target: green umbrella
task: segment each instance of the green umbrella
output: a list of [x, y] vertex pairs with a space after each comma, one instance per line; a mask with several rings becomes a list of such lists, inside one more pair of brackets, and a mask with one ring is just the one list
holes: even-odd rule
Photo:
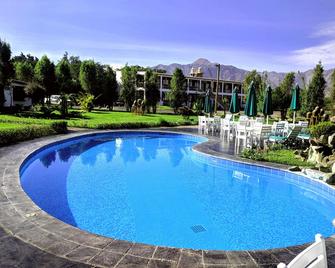
[[210, 97], [210, 94], [206, 94], [205, 99], [204, 108], [204, 112], [210, 114], [214, 113], [213, 112], [213, 108], [214, 108], [212, 104], [212, 101]]
[[234, 87], [230, 104], [229, 111], [230, 112], [233, 114], [233, 122], [234, 120], [234, 116], [235, 114], [240, 112], [240, 109], [238, 97], [238, 91], [237, 87]]
[[296, 110], [297, 112], [300, 108], [300, 88], [298, 84], [296, 84], [292, 91], [292, 97], [290, 107], [290, 109], [294, 111], [293, 118], [293, 125], [295, 122]]
[[245, 107], [245, 114], [250, 117], [253, 117], [257, 115], [257, 105], [256, 92], [253, 80], [248, 87], [248, 92], [247, 99]]
[[272, 90], [270, 86], [268, 85], [266, 89], [264, 101], [263, 108], [263, 113], [267, 118], [267, 123], [268, 125], [268, 121], [269, 115], [271, 115], [273, 114], [272, 99]]

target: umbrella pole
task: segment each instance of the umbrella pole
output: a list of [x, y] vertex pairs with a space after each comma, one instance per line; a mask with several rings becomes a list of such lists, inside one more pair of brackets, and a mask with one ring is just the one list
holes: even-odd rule
[[235, 120], [235, 114], [233, 114], [233, 123]]
[[266, 120], [268, 126], [268, 124], [269, 116], [267, 114], [267, 119]]
[[293, 119], [293, 124], [295, 124], [295, 120], [296, 112], [294, 110]]

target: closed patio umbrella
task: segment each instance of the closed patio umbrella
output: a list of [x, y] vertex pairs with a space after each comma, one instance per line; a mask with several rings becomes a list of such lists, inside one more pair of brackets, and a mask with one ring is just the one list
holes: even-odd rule
[[233, 91], [231, 100], [229, 109], [229, 113], [230, 111], [233, 115], [233, 120], [234, 122], [234, 118], [235, 114], [240, 112], [240, 107], [238, 97], [238, 91], [236, 86]]
[[296, 111], [300, 110], [300, 88], [298, 84], [296, 84], [292, 91], [292, 98], [291, 100], [290, 109], [294, 111], [293, 116], [293, 124], [295, 123]]
[[254, 81], [252, 81], [249, 86], [248, 89], [248, 93], [245, 108], [245, 114], [250, 117], [253, 117], [257, 115], [257, 105], [256, 92], [254, 84]]
[[263, 113], [266, 117], [267, 119], [267, 123], [268, 125], [268, 121], [269, 115], [271, 115], [273, 114], [272, 99], [272, 90], [270, 86], [268, 85], [266, 89], [264, 101], [263, 108]]
[[214, 113], [213, 112], [213, 108], [214, 108], [212, 104], [212, 101], [210, 97], [210, 92], [209, 89], [206, 93], [204, 107], [204, 112], [210, 114]]

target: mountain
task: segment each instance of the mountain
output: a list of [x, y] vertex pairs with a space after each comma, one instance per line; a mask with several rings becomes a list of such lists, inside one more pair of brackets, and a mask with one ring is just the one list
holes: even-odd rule
[[[189, 75], [192, 67], [196, 68], [201, 67], [205, 77], [212, 78], [216, 78], [217, 72], [216, 63], [215, 63], [203, 58], [200, 58], [192, 63], [188, 64], [182, 64], [174, 63], [167, 65], [160, 64], [151, 68], [154, 69], [165, 70], [167, 74], [172, 74], [175, 69], [179, 68], [183, 71], [184, 75]], [[238, 81], [242, 82], [249, 71], [248, 70], [240, 69], [231, 65], [221, 65], [221, 70], [220, 79], [225, 80], [229, 80]], [[273, 87], [277, 87], [285, 77], [286, 73], [280, 72], [265, 72], [259, 73], [264, 75], [267, 74], [269, 84]], [[302, 76], [303, 77], [307, 85], [308, 84], [313, 74], [313, 70], [311, 69], [304, 72], [300, 72], [300, 75], [296, 73], [296, 81], [302, 88], [303, 86]], [[324, 70], [324, 75], [327, 82], [326, 95], [328, 96], [330, 92], [330, 81], [331, 75], [334, 69]]]

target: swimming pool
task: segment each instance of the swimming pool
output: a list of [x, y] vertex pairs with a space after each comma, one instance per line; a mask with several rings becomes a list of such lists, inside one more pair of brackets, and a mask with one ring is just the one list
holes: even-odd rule
[[208, 156], [192, 150], [194, 145], [207, 139], [189, 135], [155, 132], [116, 132], [85, 136], [57, 143], [41, 149], [29, 157], [21, 167], [21, 184], [24, 190], [39, 207], [60, 220], [87, 231], [109, 237], [156, 245], [200, 249], [240, 250], [263, 249], [284, 247], [313, 241], [315, 233], [321, 233], [325, 236], [330, 236], [333, 231], [331, 222], [335, 215], [335, 195], [333, 189], [298, 175], [274, 169], [253, 166]]

